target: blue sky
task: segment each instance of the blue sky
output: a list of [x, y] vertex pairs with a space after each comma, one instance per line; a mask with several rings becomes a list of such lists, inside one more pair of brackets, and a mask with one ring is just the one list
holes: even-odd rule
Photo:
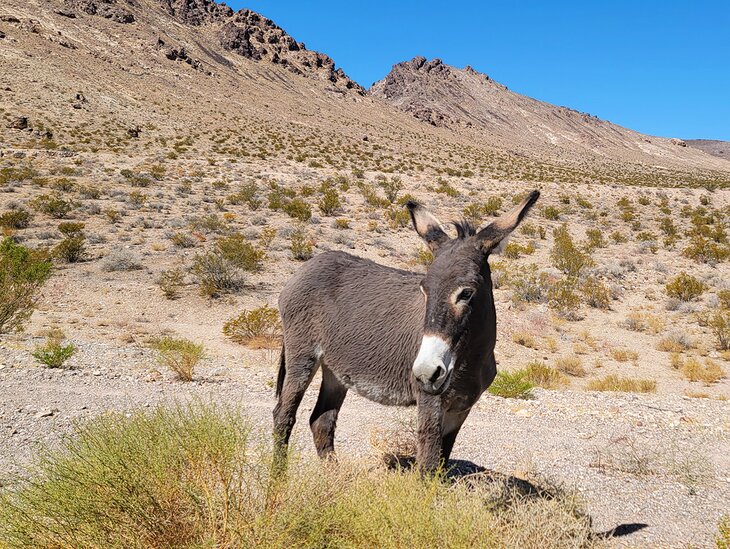
[[307, 47], [327, 53], [353, 78], [366, 87], [387, 74], [393, 64], [416, 56], [437, 57], [458, 68], [469, 64], [517, 92], [545, 101], [583, 111], [648, 134], [672, 137], [730, 140], [730, 1], [647, 0], [600, 2], [590, 0], [557, 2], [522, 1], [479, 2], [389, 1], [300, 1], [230, 0], [229, 5], [235, 9], [249, 8], [270, 18]]

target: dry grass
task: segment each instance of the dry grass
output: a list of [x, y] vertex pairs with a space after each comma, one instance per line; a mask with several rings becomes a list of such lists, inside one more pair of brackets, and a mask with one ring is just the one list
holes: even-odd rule
[[60, 450], [48, 452], [32, 472], [32, 480], [17, 479], [16, 488], [0, 492], [0, 546], [10, 548], [53, 547], [343, 547], [423, 548], [516, 547], [593, 547], [602, 544], [591, 535], [590, 519], [581, 511], [575, 498], [553, 489], [533, 495], [523, 495], [503, 482], [480, 474], [461, 481], [450, 481], [440, 474], [423, 478], [418, 472], [392, 472], [353, 462], [323, 463], [291, 457], [286, 477], [271, 477], [271, 456], [254, 442], [248, 421], [236, 412], [196, 403], [171, 409], [162, 408], [130, 416], [106, 415], [80, 428], [74, 437], [65, 440]]
[[586, 387], [587, 390], [598, 391], [632, 392], [645, 393], [652, 393], [656, 392], [656, 381], [645, 379], [637, 379], [626, 377], [621, 377], [614, 375], [607, 375], [605, 377], [589, 381]]
[[527, 380], [534, 385], [548, 389], [558, 389], [566, 387], [570, 384], [570, 380], [558, 370], [547, 365], [540, 361], [532, 361], [527, 366], [525, 370]]
[[556, 369], [569, 375], [576, 377], [583, 377], [586, 375], [586, 371], [582, 364], [582, 360], [577, 356], [567, 356], [565, 357], [560, 357], [555, 360], [555, 365]]
[[538, 349], [539, 345], [537, 341], [537, 338], [530, 334], [525, 332], [515, 332], [513, 335], [513, 341], [518, 344], [528, 348], [534, 349]]
[[725, 377], [726, 373], [717, 363], [710, 359], [705, 359], [704, 364], [697, 358], [689, 357], [679, 368], [683, 376], [688, 380], [692, 382], [702, 382], [706, 385], [710, 385]]
[[174, 372], [181, 381], [192, 381], [194, 373], [194, 369], [197, 364], [204, 356], [204, 348], [202, 344], [198, 344], [183, 338], [178, 339], [170, 337], [164, 337], [153, 342], [152, 346], [158, 353], [158, 361], [165, 366]]
[[637, 362], [639, 356], [637, 352], [628, 349], [622, 348], [612, 348], [611, 351], [611, 355], [613, 359], [619, 362]]

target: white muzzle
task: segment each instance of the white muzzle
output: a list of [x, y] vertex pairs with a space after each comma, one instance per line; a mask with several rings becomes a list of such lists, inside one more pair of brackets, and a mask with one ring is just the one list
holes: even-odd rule
[[455, 358], [448, 343], [438, 336], [432, 335], [427, 335], [423, 337], [421, 345], [413, 366], [414, 375], [428, 394], [439, 394], [446, 388], [455, 364]]

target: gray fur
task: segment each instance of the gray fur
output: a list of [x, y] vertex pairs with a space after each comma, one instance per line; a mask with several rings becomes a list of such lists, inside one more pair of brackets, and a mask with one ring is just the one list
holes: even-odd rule
[[[425, 275], [392, 268], [342, 252], [325, 252], [308, 261], [287, 283], [279, 297], [284, 337], [277, 387], [278, 402], [274, 410], [274, 435], [279, 455], [286, 449], [300, 401], [318, 369], [322, 367], [323, 379], [317, 403], [310, 419], [315, 445], [321, 458], [334, 452], [334, 435], [338, 411], [350, 389], [373, 401], [387, 405], [418, 406], [418, 449], [416, 459], [421, 469], [432, 470], [449, 457], [456, 437], [471, 408], [496, 376], [496, 365], [493, 352], [496, 339], [496, 318], [487, 256], [518, 224], [540, 194], [535, 191], [519, 206], [478, 233], [468, 228], [458, 231], [459, 238], [449, 239], [433, 216], [416, 203], [410, 203], [409, 208], [416, 230], [435, 252], [435, 259]], [[427, 381], [416, 380], [412, 370], [424, 333], [437, 335], [449, 343], [456, 358], [453, 372], [437, 393]], [[453, 305], [453, 294], [463, 287], [473, 288], [473, 295], [468, 302]]]

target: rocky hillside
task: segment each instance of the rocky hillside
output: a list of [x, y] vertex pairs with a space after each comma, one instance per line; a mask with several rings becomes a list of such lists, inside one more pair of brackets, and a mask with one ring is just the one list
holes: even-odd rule
[[711, 155], [730, 160], [730, 142], [718, 140], [694, 139], [690, 140], [685, 140], [688, 146], [701, 150]]
[[695, 151], [687, 151], [685, 142], [679, 139], [667, 139], [649, 136], [616, 125], [589, 114], [539, 101], [514, 92], [469, 66], [461, 70], [445, 64], [439, 59], [428, 60], [423, 57], [417, 57], [412, 60], [396, 64], [385, 78], [371, 86], [370, 94], [434, 126], [449, 128], [457, 132], [477, 133], [489, 142], [510, 148], [540, 150], [547, 156], [559, 155], [566, 151], [572, 154], [588, 153], [611, 157], [644, 158], [673, 158], [682, 162], [693, 163], [707, 161]]
[[503, 180], [586, 182], [590, 181], [667, 185], [726, 185], [729, 164], [681, 142], [648, 137], [568, 109], [542, 103], [512, 92], [471, 69], [460, 70], [420, 58], [399, 65], [368, 93], [323, 53], [312, 51], [265, 17], [246, 9], [238, 12], [209, 0], [5, 0], [0, 9], [0, 117], [0, 141], [7, 147], [59, 149], [105, 153], [156, 151], [169, 155], [224, 155], [228, 158], [267, 158], [343, 170], [422, 171], [429, 174], [478, 175]]

